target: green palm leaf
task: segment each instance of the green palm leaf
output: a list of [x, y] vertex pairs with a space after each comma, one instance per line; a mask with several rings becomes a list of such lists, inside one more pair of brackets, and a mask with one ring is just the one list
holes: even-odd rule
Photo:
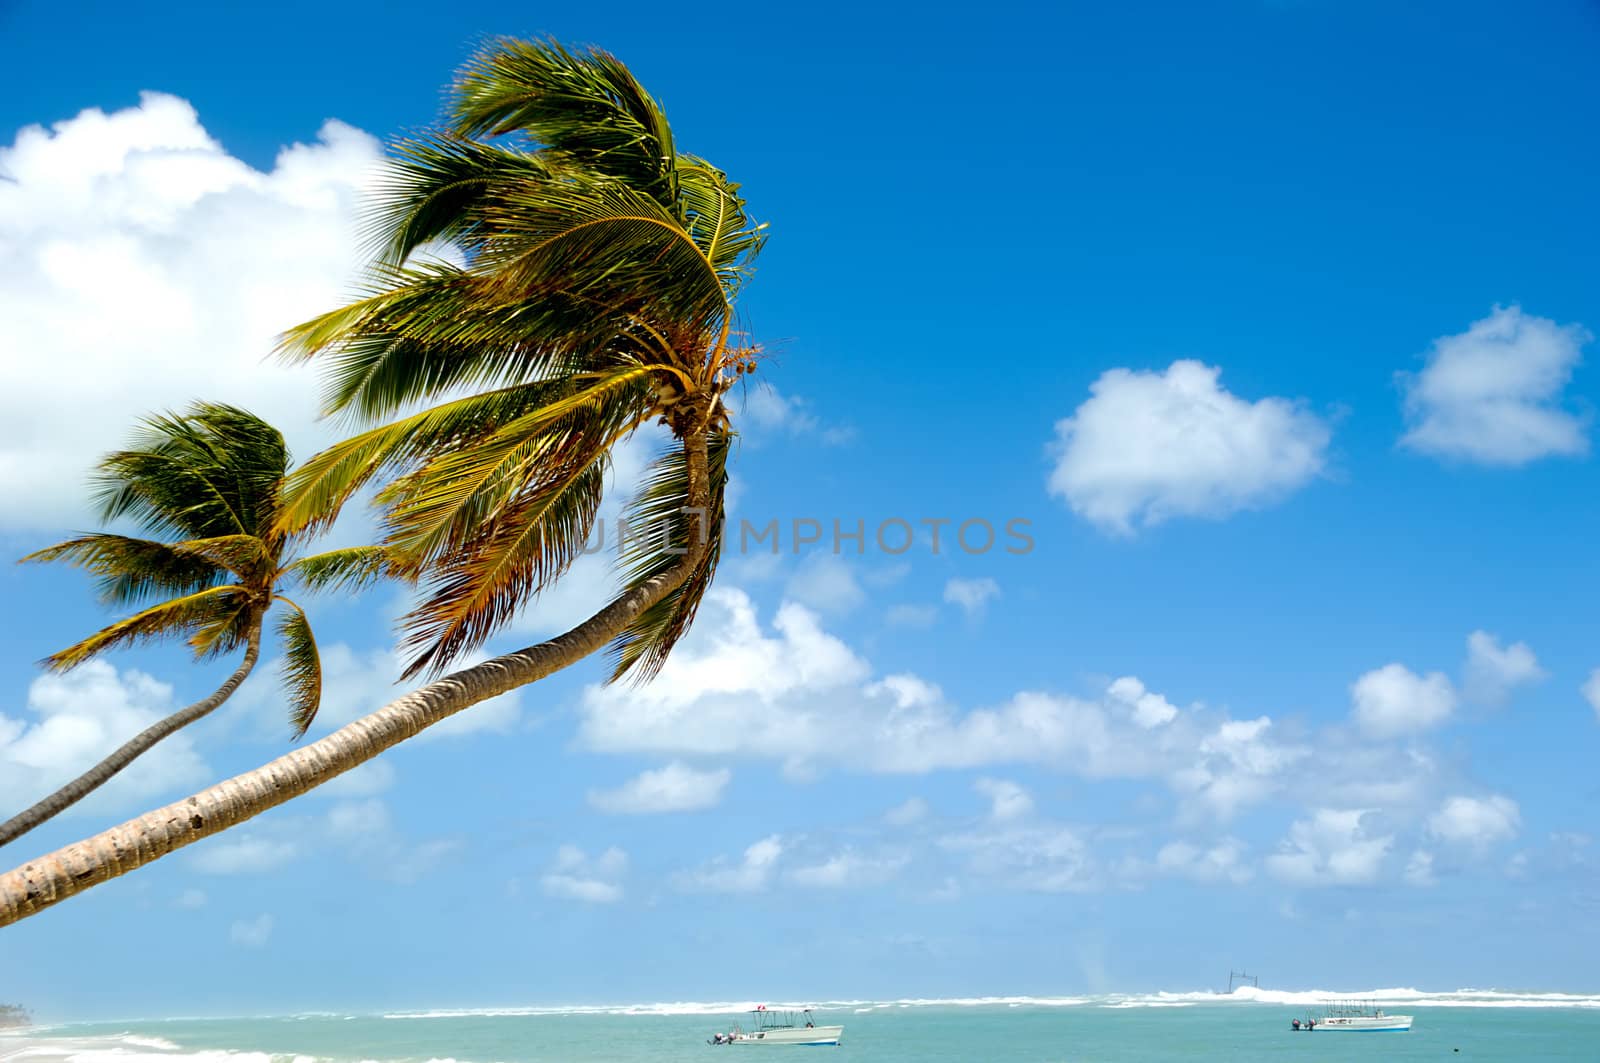
[[201, 403], [184, 415], [162, 415], [147, 419], [133, 446], [103, 458], [95, 483], [102, 521], [130, 517], [151, 533], [198, 539], [237, 534], [252, 534], [276, 520], [273, 502], [276, 484], [289, 462], [281, 434], [245, 411], [227, 405]]
[[459, 655], [477, 648], [545, 587], [559, 577], [583, 551], [602, 499], [607, 452], [600, 447], [585, 455], [573, 455], [559, 472], [547, 470], [540, 481], [529, 486], [496, 516], [481, 523], [460, 549], [439, 559], [430, 571], [431, 596], [402, 620], [406, 644], [418, 652], [402, 676], [406, 679], [425, 671], [437, 674]]
[[482, 268], [493, 268], [502, 297], [578, 296], [625, 307], [645, 318], [675, 321], [701, 330], [720, 320], [730, 306], [719, 275], [676, 214], [643, 193], [614, 182], [564, 182], [519, 191], [508, 197], [504, 206], [486, 214], [503, 236], [482, 259]]
[[206, 649], [197, 652], [212, 652], [230, 637], [239, 611], [249, 604], [248, 591], [234, 584], [210, 588], [157, 604], [109, 626], [85, 639], [49, 656], [41, 664], [53, 671], [66, 671], [107, 650], [136, 643], [155, 641], [192, 634], [201, 630], [209, 632]]
[[569, 395], [574, 387], [565, 380], [500, 390], [458, 399], [353, 437], [319, 453], [288, 477], [281, 523], [289, 531], [317, 531], [331, 525], [345, 503], [376, 476], [386, 471], [406, 470], [421, 464], [426, 457], [474, 443], [510, 423]]
[[272, 569], [273, 561], [268, 544], [255, 534], [238, 534], [183, 541], [172, 545], [173, 550], [194, 555], [231, 572], [244, 581], [249, 581]]
[[385, 578], [393, 576], [395, 572], [389, 551], [380, 546], [360, 546], [333, 550], [298, 559], [286, 566], [283, 573], [285, 581], [293, 581], [314, 591], [340, 590], [357, 591], [371, 586]]
[[390, 533], [386, 543], [406, 565], [425, 565], [499, 511], [530, 484], [536, 492], [541, 478], [561, 479], [567, 467], [587, 464], [648, 417], [654, 392], [647, 386], [649, 370], [636, 368], [605, 375], [580, 391], [533, 410], [469, 447], [440, 455], [378, 496], [391, 505], [386, 522]]
[[553, 41], [532, 42], [502, 38], [470, 60], [456, 86], [452, 127], [463, 138], [521, 133], [576, 169], [617, 179], [651, 195], [664, 205], [677, 200], [675, 154], [671, 129], [661, 108], [617, 58], [598, 50], [571, 52]]
[[187, 642], [196, 660], [213, 659], [228, 655], [246, 645], [253, 631], [259, 627], [264, 610], [252, 607], [252, 598], [247, 594], [242, 594], [218, 609], [215, 615], [197, 617], [188, 624], [190, 631]]
[[493, 235], [480, 226], [479, 212], [519, 185], [552, 180], [558, 174], [543, 157], [451, 135], [401, 141], [393, 147], [394, 162], [375, 188], [370, 233], [385, 261], [398, 266], [420, 247], [433, 241], [447, 241], [470, 253]]
[[282, 678], [289, 698], [291, 724], [295, 739], [303, 736], [315, 718], [320, 705], [322, 678], [319, 652], [308, 619], [300, 606], [282, 595], [276, 599], [287, 607], [278, 620], [277, 631], [283, 646]]
[[282, 355], [301, 360], [323, 350], [330, 354], [323, 409], [371, 418], [391, 415], [410, 404], [462, 388], [492, 388], [557, 380], [569, 373], [594, 368], [592, 353], [637, 332], [638, 326], [624, 307], [598, 314], [593, 299], [565, 293], [507, 292], [501, 283], [446, 264], [428, 264], [375, 272], [372, 283], [386, 286], [382, 291], [288, 331], [280, 342]]
[[739, 185], [728, 181], [724, 173], [703, 160], [689, 156], [681, 156], [679, 166], [681, 197], [679, 212], [686, 224], [687, 231], [719, 279], [725, 297], [730, 303], [753, 269], [753, 261], [766, 239], [766, 224], [752, 224], [745, 211], [745, 201], [738, 195]]
[[21, 559], [25, 563], [61, 561], [83, 568], [100, 577], [98, 585], [101, 600], [108, 605], [132, 606], [157, 595], [184, 596], [217, 584], [226, 576], [213, 561], [168, 544], [108, 533], [90, 533], [29, 554]]
[[712, 436], [707, 451], [711, 504], [702, 524], [701, 515], [687, 512], [689, 481], [688, 464], [681, 450], [668, 451], [648, 471], [644, 486], [625, 515], [630, 527], [651, 532], [646, 536], [631, 536], [621, 560], [623, 593], [663, 574], [685, 553], [691, 536], [704, 535], [708, 550], [687, 580], [637, 618], [609, 647], [613, 663], [612, 681], [628, 676], [642, 683], [657, 676], [674, 646], [689, 629], [718, 564], [724, 531], [724, 499], [727, 481], [727, 463], [733, 436], [727, 431]]

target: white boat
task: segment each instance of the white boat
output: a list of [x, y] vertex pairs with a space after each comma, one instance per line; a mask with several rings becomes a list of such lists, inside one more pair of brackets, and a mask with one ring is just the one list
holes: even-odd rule
[[810, 1008], [797, 1012], [769, 1010], [764, 1004], [751, 1012], [751, 1028], [747, 1030], [736, 1022], [728, 1033], [716, 1033], [707, 1043], [715, 1045], [837, 1046], [842, 1038], [843, 1025], [816, 1025]]
[[1407, 1032], [1412, 1028], [1413, 1017], [1409, 1015], [1389, 1015], [1369, 1001], [1341, 1001], [1327, 1006], [1324, 1015], [1292, 1020], [1292, 1029], [1310, 1031], [1381, 1032]]

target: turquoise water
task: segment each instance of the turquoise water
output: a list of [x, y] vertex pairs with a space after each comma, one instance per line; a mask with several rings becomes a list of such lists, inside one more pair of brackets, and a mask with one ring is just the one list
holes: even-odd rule
[[802, 1058], [883, 1063], [954, 1061], [1331, 1061], [1353, 1060], [1600, 1061], [1600, 1007], [1474, 1006], [1385, 1008], [1415, 1015], [1415, 1028], [1407, 1034], [1294, 1033], [1289, 1020], [1306, 1015], [1306, 1007], [1256, 1002], [1148, 1006], [1089, 1002], [1066, 1005], [843, 1005], [817, 1011], [818, 1023], [844, 1023], [844, 1042], [838, 1049], [713, 1047], [704, 1040], [736, 1019], [732, 1014], [591, 1013], [437, 1014], [422, 1016], [312, 1016], [248, 1019], [176, 1020], [59, 1026], [31, 1033], [24, 1039], [0, 1036], [0, 1062], [67, 1060], [83, 1063], [353, 1063], [364, 1060], [475, 1063], [720, 1060], [725, 1052], [739, 1056], [802, 1053]]

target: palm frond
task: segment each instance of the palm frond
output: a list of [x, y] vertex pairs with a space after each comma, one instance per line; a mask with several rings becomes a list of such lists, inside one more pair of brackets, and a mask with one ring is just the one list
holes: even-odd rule
[[98, 593], [104, 603], [115, 606], [132, 606], [157, 595], [187, 595], [219, 583], [226, 575], [212, 561], [164, 543], [107, 533], [92, 533], [73, 538], [29, 554], [20, 560], [26, 563], [65, 561], [99, 576]]
[[393, 147], [393, 160], [374, 190], [368, 233], [386, 262], [399, 266], [419, 247], [434, 241], [447, 241], [470, 252], [493, 235], [481, 228], [481, 209], [516, 186], [560, 178], [541, 155], [445, 134], [401, 141]]
[[235, 584], [209, 588], [152, 606], [105, 628], [91, 636], [46, 658], [41, 663], [51, 671], [66, 671], [109, 649], [131, 644], [173, 638], [202, 629], [213, 632], [213, 636], [205, 647], [194, 647], [198, 655], [226, 652], [240, 645], [235, 622], [238, 615], [248, 604], [249, 593]]
[[285, 486], [281, 527], [290, 532], [315, 531], [331, 526], [345, 503], [374, 477], [386, 471], [402, 470], [421, 462], [429, 456], [475, 442], [534, 411], [571, 395], [574, 385], [565, 379], [502, 389], [454, 400], [347, 439], [314, 456], [288, 477]]
[[186, 413], [148, 417], [130, 448], [107, 456], [98, 466], [94, 487], [102, 521], [130, 517], [148, 532], [184, 538], [205, 538], [235, 534], [252, 534], [277, 517], [273, 507], [277, 488], [290, 460], [280, 432], [248, 412], [224, 404], [198, 403]]
[[225, 604], [216, 611], [215, 615], [197, 617], [189, 623], [190, 632], [187, 642], [196, 660], [207, 660], [222, 657], [246, 645], [253, 631], [262, 621], [262, 609], [252, 607], [253, 597], [240, 595], [236, 600]]
[[293, 328], [281, 338], [279, 352], [292, 360], [324, 355], [327, 369], [323, 409], [368, 418], [390, 416], [413, 402], [435, 400], [445, 393], [462, 388], [492, 388], [557, 379], [572, 372], [599, 369], [611, 358], [606, 352], [635, 328], [626, 306], [609, 309], [578, 293], [578, 285], [543, 292], [510, 290], [498, 280], [476, 276], [449, 264], [429, 263], [378, 272], [373, 283], [388, 285], [368, 297]]
[[489, 520], [483, 521], [459, 550], [440, 559], [430, 571], [431, 596], [403, 618], [404, 643], [418, 651], [402, 676], [407, 679], [425, 670], [436, 675], [460, 654], [476, 649], [528, 601], [560, 576], [584, 550], [602, 498], [608, 450], [599, 445], [587, 454], [566, 454], [566, 467], [547, 470]]
[[660, 204], [646, 194], [621, 183], [575, 180], [514, 190], [502, 204], [484, 212], [486, 221], [501, 235], [482, 263], [505, 293], [531, 299], [560, 294], [628, 308], [643, 316], [705, 331], [730, 310], [719, 275], [672, 208]]
[[651, 370], [635, 367], [582, 380], [582, 388], [530, 411], [489, 435], [434, 458], [378, 495], [388, 505], [386, 542], [403, 565], [427, 564], [452, 542], [472, 535], [471, 529], [542, 477], [560, 478], [566, 469], [582, 463], [597, 448], [608, 448], [655, 410], [655, 390], [650, 384]]
[[282, 677], [289, 699], [291, 725], [295, 739], [302, 737], [314, 720], [319, 708], [322, 688], [322, 676], [319, 653], [308, 619], [299, 605], [281, 595], [274, 598], [288, 607], [279, 618], [277, 628], [283, 647]]
[[767, 225], [752, 223], [745, 212], [745, 200], [739, 195], [739, 185], [728, 180], [726, 174], [696, 156], [680, 155], [678, 169], [680, 181], [680, 212], [688, 232], [720, 280], [725, 298], [731, 302], [753, 269], [754, 260], [765, 243]]
[[[256, 535], [234, 534], [201, 539], [192, 539], [173, 544], [172, 549], [199, 557], [234, 574], [243, 582], [256, 582], [267, 577], [274, 565], [270, 546]], [[271, 506], [275, 516], [277, 505], [275, 501]]]
[[536, 144], [588, 171], [629, 183], [668, 206], [677, 199], [673, 134], [661, 108], [618, 59], [600, 50], [570, 51], [553, 41], [501, 39], [478, 53], [464, 68], [455, 88], [451, 123], [455, 134], [468, 138], [523, 133]]
[[355, 591], [366, 589], [381, 580], [396, 575], [389, 552], [381, 546], [359, 546], [332, 550], [298, 559], [285, 567], [284, 576], [314, 591], [336, 590]]
[[707, 450], [710, 504], [703, 523], [700, 515], [686, 512], [689, 495], [689, 466], [682, 448], [670, 450], [653, 464], [638, 495], [625, 515], [635, 534], [628, 537], [619, 563], [624, 594], [675, 567], [689, 546], [691, 536], [705, 535], [707, 550], [687, 580], [647, 610], [613, 641], [608, 651], [613, 661], [612, 681], [628, 676], [641, 683], [655, 677], [682, 636], [687, 632], [714, 577], [722, 545], [727, 466], [733, 433], [725, 431], [712, 434]]

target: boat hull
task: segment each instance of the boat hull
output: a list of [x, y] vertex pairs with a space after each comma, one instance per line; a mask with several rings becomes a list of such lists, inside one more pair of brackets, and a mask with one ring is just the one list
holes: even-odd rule
[[778, 1046], [835, 1046], [839, 1044], [842, 1034], [842, 1026], [783, 1027], [745, 1033], [735, 1036], [731, 1043], [735, 1045]]
[[1398, 1015], [1377, 1017], [1329, 1017], [1316, 1021], [1314, 1032], [1331, 1031], [1356, 1032], [1408, 1032], [1412, 1025], [1412, 1017]]

